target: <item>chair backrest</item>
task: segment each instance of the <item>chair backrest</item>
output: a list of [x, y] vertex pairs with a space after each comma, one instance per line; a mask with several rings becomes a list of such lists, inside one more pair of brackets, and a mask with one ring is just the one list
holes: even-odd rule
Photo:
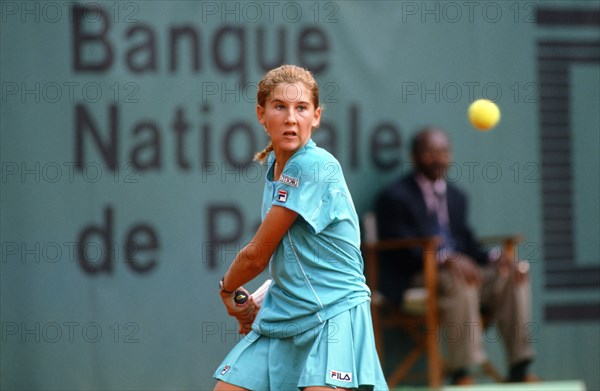
[[366, 243], [373, 243], [377, 242], [378, 238], [377, 221], [375, 213], [371, 212], [368, 212], [363, 215], [363, 224], [364, 238]]
[[[425, 334], [417, 338], [425, 341], [418, 344], [413, 353], [409, 354], [401, 363], [388, 380], [388, 384], [391, 388], [401, 380], [413, 364], [417, 357], [423, 352], [427, 353], [428, 361], [428, 382], [431, 387], [439, 387], [442, 383], [442, 367], [436, 333], [431, 331], [437, 330], [438, 320], [437, 309], [436, 268], [435, 253], [439, 238], [433, 237], [386, 239], [381, 241], [378, 237], [376, 215], [372, 212], [368, 212], [363, 215], [364, 245], [366, 267], [365, 271], [368, 285], [376, 297], [379, 286], [379, 251], [396, 250], [418, 247], [423, 249], [423, 260], [426, 292], [421, 291], [421, 298], [426, 300], [425, 312], [419, 315], [425, 325]], [[385, 301], [373, 299], [372, 304], [372, 312], [376, 344], [382, 362], [384, 349], [383, 336], [384, 329], [406, 319], [404, 315], [397, 317], [401, 313], [398, 309], [392, 314], [378, 307]], [[411, 321], [416, 318], [412, 317]]]

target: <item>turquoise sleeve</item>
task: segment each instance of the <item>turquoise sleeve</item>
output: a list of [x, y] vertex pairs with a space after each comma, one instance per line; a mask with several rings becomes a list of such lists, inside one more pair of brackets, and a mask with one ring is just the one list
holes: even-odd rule
[[273, 205], [278, 205], [297, 212], [310, 226], [316, 235], [336, 219], [337, 214], [335, 201], [338, 195], [342, 193], [340, 186], [343, 182], [340, 165], [336, 160], [326, 161], [314, 157], [310, 159], [310, 153], [300, 158], [291, 160], [286, 166], [278, 182], [275, 183]]

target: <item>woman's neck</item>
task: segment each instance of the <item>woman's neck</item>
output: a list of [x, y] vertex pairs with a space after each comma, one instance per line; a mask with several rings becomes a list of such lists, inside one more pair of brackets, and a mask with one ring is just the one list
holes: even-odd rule
[[291, 157], [293, 154], [292, 152], [291, 154], [287, 151], [279, 151], [276, 149], [274, 149], [275, 161], [274, 169], [273, 174], [273, 178], [276, 182], [278, 180], [287, 162]]

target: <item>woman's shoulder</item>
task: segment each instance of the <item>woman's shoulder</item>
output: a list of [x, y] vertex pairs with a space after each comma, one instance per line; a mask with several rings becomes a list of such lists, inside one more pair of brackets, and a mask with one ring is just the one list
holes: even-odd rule
[[331, 153], [324, 149], [319, 147], [310, 139], [309, 143], [294, 155], [286, 164], [283, 174], [286, 176], [304, 183], [309, 182], [330, 184], [331, 183], [344, 183], [344, 178], [341, 166], [339, 162]]
[[299, 153], [295, 154], [292, 160], [294, 162], [297, 164], [306, 165], [312, 165], [316, 163], [328, 164], [332, 165], [340, 166], [339, 162], [330, 152], [325, 149], [318, 146], [312, 140], [308, 140], [310, 141], [302, 149]]

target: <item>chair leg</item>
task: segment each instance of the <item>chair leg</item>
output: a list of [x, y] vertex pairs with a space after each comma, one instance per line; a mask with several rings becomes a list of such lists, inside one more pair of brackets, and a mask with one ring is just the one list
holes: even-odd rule
[[500, 373], [493, 365], [491, 362], [487, 361], [481, 365], [482, 372], [487, 376], [491, 378], [496, 382], [500, 383], [504, 381], [504, 378]]
[[409, 371], [414, 365], [419, 358], [424, 352], [423, 346], [417, 346], [411, 350], [401, 363], [388, 378], [388, 386], [390, 389], [394, 387], [406, 376]]
[[439, 348], [439, 343], [437, 339], [437, 333], [432, 330], [426, 330], [426, 342], [428, 365], [428, 382], [430, 387], [435, 388], [441, 387], [443, 383], [443, 375], [441, 355]]

